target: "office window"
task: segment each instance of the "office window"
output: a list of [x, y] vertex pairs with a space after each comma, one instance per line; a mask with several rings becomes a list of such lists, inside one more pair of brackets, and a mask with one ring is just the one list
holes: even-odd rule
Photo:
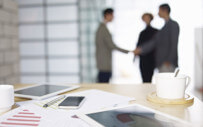
[[32, 74], [41, 73], [45, 73], [45, 60], [43, 59], [25, 59], [21, 60], [21, 71], [22, 73], [26, 73], [27, 75], [27, 73]]
[[19, 29], [20, 35], [19, 34], [20, 38], [21, 39], [43, 39], [44, 37], [44, 27], [45, 26], [41, 25], [35, 24], [37, 25], [20, 25]]
[[65, 59], [53, 59], [49, 60], [49, 72], [52, 73], [79, 73], [79, 63], [78, 59], [71, 58], [67, 59], [69, 58]]
[[43, 12], [43, 8], [41, 7], [36, 7], [34, 8], [21, 8], [19, 11], [19, 21], [20, 23], [25, 22], [42, 22], [44, 18]]
[[76, 5], [74, 6], [59, 6], [55, 7], [51, 6], [47, 8], [47, 17], [48, 21], [76, 21], [78, 16], [77, 17], [78, 13], [77, 11], [77, 7]]
[[21, 43], [20, 47], [21, 55], [22, 56], [44, 56], [45, 54], [44, 47], [44, 43], [40, 42], [29, 42], [25, 43]]
[[66, 75], [62, 76], [49, 76], [49, 81], [55, 83], [55, 82], [58, 83], [76, 83], [80, 82], [80, 78], [76, 75], [77, 76], [69, 75]]
[[46, 77], [43, 75], [38, 75], [32, 76], [26, 75], [22, 75], [21, 78], [21, 82], [28, 83], [34, 83], [35, 84], [42, 83], [46, 82]]
[[75, 4], [79, 1], [77, 0], [47, 0], [47, 3], [50, 4]]
[[78, 0], [18, 0], [19, 6], [19, 28], [20, 26], [19, 34], [20, 38], [21, 66], [21, 82], [24, 83], [50, 82], [79, 83], [80, 81], [80, 61], [79, 38], [78, 31], [79, 27], [78, 20]]
[[19, 5], [29, 5], [42, 4], [43, 2], [43, 0], [15, 0], [17, 1]]
[[[105, 8], [106, 0], [38, 0], [17, 0], [19, 4], [20, 27], [19, 34], [20, 35], [21, 59], [23, 62], [21, 64], [22, 79], [22, 83], [30, 83], [32, 78], [34, 83], [35, 81], [33, 80], [51, 82], [54, 81], [72, 83], [87, 82], [87, 83], [96, 81], [95, 52], [95, 41], [94, 41], [96, 29], [98, 25], [101, 20], [101, 16], [103, 8]], [[40, 68], [35, 70], [30, 68], [32, 67], [32, 62], [29, 61], [34, 61], [34, 68]], [[70, 78], [72, 74], [75, 78]], [[38, 62], [44, 60], [40, 63]]]
[[65, 42], [54, 42], [48, 43], [48, 51], [49, 55], [55, 56], [54, 55], [69, 56], [75, 56], [79, 55], [78, 46], [78, 45], [77, 41], [70, 41], [72, 42], [68, 41], [63, 41]]
[[55, 24], [51, 25], [53, 24], [48, 25], [48, 38], [52, 39], [67, 38], [77, 38], [78, 36], [78, 24], [76, 23], [72, 23], [68, 24]]

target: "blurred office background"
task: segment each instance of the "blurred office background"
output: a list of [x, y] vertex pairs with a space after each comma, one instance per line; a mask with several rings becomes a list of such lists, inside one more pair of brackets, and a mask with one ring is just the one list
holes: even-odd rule
[[[171, 17], [178, 22], [180, 26], [179, 47], [179, 65], [181, 72], [189, 75], [193, 79], [190, 89], [197, 88], [202, 88], [203, 82], [203, 0], [188, 1], [182, 0], [0, 0], [0, 83], [7, 83], [11, 84], [24, 83], [39, 83], [43, 82], [66, 83], [95, 83], [97, 74], [95, 63], [95, 32], [99, 24], [102, 20], [102, 10], [107, 7], [112, 7], [115, 11], [115, 18], [113, 22], [108, 25], [114, 40], [117, 45], [126, 49], [133, 50], [138, 39], [139, 32], [145, 27], [141, 17], [144, 12], [150, 12], [154, 14], [155, 18], [152, 24], [155, 27], [160, 29], [164, 25], [164, 21], [157, 15], [159, 5], [163, 3], [168, 3], [171, 7]], [[136, 59], [135, 63], [132, 62], [133, 54], [126, 55], [115, 51], [113, 54], [113, 76], [111, 80], [111, 84], [141, 84], [141, 78], [138, 66], [139, 58]]]

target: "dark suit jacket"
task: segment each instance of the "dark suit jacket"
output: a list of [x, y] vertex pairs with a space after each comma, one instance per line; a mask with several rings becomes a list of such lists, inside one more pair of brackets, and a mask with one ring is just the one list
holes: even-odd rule
[[164, 26], [156, 35], [152, 40], [149, 40], [152, 42], [144, 44], [140, 46], [142, 50], [142, 53], [140, 54], [145, 54], [150, 52], [155, 49], [156, 53], [155, 58], [156, 56], [156, 66], [159, 67], [165, 62], [170, 62], [173, 66], [177, 67], [178, 65], [178, 55], [177, 48], [178, 44], [179, 30], [179, 26], [177, 22], [172, 20], [173, 19], [168, 19], [170, 20], [166, 22]]
[[[148, 41], [154, 37], [158, 30], [150, 26], [148, 26], [140, 33], [138, 41], [137, 46], [138, 47], [144, 44], [149, 43], [152, 41]], [[153, 50], [149, 52], [144, 55], [140, 55], [140, 60], [144, 62], [144, 61], [148, 62], [149, 61], [153, 62], [154, 65], [155, 63], [154, 64], [155, 59], [154, 54], [155, 56], [155, 50]]]

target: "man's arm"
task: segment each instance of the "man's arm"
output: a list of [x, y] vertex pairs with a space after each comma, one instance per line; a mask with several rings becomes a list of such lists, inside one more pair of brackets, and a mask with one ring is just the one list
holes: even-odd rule
[[110, 49], [114, 49], [124, 53], [128, 53], [129, 51], [118, 47], [115, 45], [110, 34], [107, 30], [104, 29], [103, 31], [104, 37], [104, 41], [106, 44]]
[[174, 24], [171, 26], [170, 37], [170, 50], [167, 60], [167, 62], [170, 62], [174, 60], [176, 56], [176, 52], [178, 43], [179, 31], [179, 25], [178, 24]]

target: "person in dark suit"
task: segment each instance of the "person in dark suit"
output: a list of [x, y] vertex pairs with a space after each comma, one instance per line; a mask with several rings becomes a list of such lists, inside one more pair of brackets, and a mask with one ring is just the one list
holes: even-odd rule
[[134, 50], [134, 55], [143, 55], [152, 51], [153, 50], [155, 50], [156, 66], [158, 68], [159, 72], [174, 72], [175, 68], [178, 67], [178, 49], [179, 29], [179, 24], [175, 21], [170, 18], [170, 12], [171, 10], [169, 5], [167, 4], [163, 4], [159, 6], [159, 16], [165, 20], [165, 24], [162, 28], [151, 40], [148, 40], [151, 42], [142, 45], [136, 48], [136, 50]]
[[[145, 54], [141, 55], [139, 55], [140, 59], [140, 69], [143, 82], [151, 82], [155, 66], [155, 54], [154, 50], [151, 51]], [[151, 42], [148, 40], [152, 39], [152, 37], [156, 34], [158, 30], [154, 28], [151, 26], [151, 22], [153, 19], [153, 15], [150, 13], [144, 13], [142, 17], [142, 19], [146, 24], [146, 28], [140, 33], [138, 41], [137, 46], [138, 47], [144, 44], [149, 43]]]

